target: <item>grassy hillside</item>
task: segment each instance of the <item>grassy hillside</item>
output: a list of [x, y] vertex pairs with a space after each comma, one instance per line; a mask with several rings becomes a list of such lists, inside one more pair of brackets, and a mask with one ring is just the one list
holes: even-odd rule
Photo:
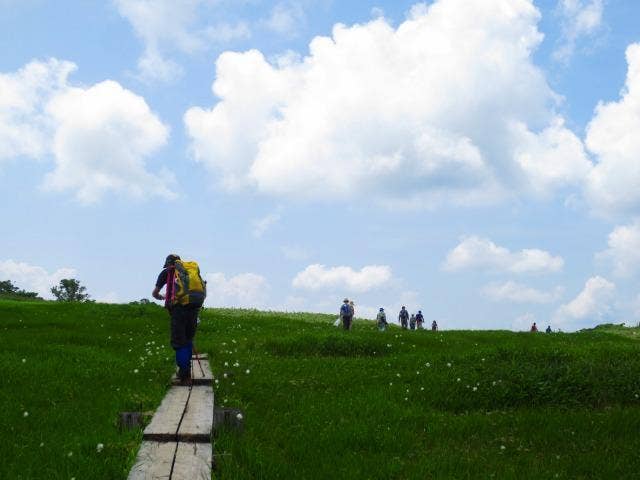
[[[344, 332], [332, 326], [333, 316], [305, 314], [284, 314], [234, 310], [206, 310], [196, 340], [199, 351], [209, 352], [219, 382], [215, 386], [217, 404], [244, 410], [245, 432], [221, 431], [215, 445], [219, 478], [608, 478], [640, 478], [640, 350], [640, 331], [612, 326], [576, 334], [539, 334], [479, 331], [435, 332], [376, 332], [371, 322], [356, 322], [353, 332]], [[125, 479], [141, 438], [140, 431], [118, 432], [117, 412], [154, 410], [164, 396], [174, 360], [167, 344], [169, 318], [160, 307], [4, 301], [0, 303], [0, 330], [4, 341], [0, 356], [2, 371], [0, 435], [0, 478]]]

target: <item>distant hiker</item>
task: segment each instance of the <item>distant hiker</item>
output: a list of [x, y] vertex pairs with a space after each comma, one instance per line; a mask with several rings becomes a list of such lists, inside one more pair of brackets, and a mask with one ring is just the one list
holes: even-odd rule
[[384, 308], [380, 307], [379, 311], [376, 318], [377, 324], [379, 331], [385, 331], [388, 324], [386, 318], [386, 313], [384, 312]]
[[538, 332], [538, 328], [537, 327], [536, 322], [534, 322], [531, 327], [530, 332]]
[[438, 325], [436, 321], [435, 320], [432, 322], [431, 329], [433, 331], [437, 331], [438, 329]]
[[[179, 368], [178, 377], [183, 385], [189, 384], [191, 380], [191, 362], [193, 343], [197, 325], [198, 314], [206, 296], [206, 284], [201, 277], [198, 263], [191, 261], [182, 261], [178, 255], [172, 254], [166, 257], [163, 269], [158, 276], [152, 295], [156, 299], [165, 301], [165, 305], [171, 317], [171, 346], [175, 350], [176, 364]], [[166, 284], [166, 290], [164, 295], [159, 293]]]
[[411, 330], [415, 330], [416, 326], [416, 318], [415, 314], [411, 314], [410, 321], [410, 328]]
[[406, 306], [402, 306], [398, 316], [398, 318], [401, 324], [402, 329], [407, 329], [409, 317], [409, 314], [405, 307]]
[[353, 317], [354, 310], [350, 304], [348, 298], [345, 298], [342, 305], [340, 309], [340, 317], [344, 330], [351, 330], [351, 324]]
[[551, 329], [550, 325], [548, 325], [545, 331], [547, 333], [552, 333], [552, 329]]
[[424, 317], [421, 311], [422, 310], [419, 310], [415, 317], [417, 330], [418, 329], [423, 329]]

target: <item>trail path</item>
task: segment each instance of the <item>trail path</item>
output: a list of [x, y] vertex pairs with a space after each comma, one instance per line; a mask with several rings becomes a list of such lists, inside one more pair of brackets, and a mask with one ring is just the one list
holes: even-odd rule
[[128, 480], [210, 480], [212, 467], [212, 451], [211, 438], [213, 426], [214, 399], [212, 385], [212, 376], [206, 354], [192, 357], [193, 386], [180, 386], [175, 375], [172, 379], [172, 385], [143, 434], [143, 440], [136, 461], [129, 474]]

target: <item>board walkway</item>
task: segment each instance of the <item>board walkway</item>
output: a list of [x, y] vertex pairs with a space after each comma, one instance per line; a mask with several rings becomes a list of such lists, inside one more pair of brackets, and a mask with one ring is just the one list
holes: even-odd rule
[[213, 455], [211, 441], [213, 422], [214, 399], [211, 372], [206, 354], [201, 354], [192, 356], [193, 386], [179, 386], [174, 374], [171, 387], [143, 433], [143, 440], [134, 465], [129, 474], [128, 480], [164, 480], [211, 479]]

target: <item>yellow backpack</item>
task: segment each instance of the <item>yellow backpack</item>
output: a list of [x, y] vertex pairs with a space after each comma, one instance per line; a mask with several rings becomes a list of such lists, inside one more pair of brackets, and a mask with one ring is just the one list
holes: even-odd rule
[[176, 260], [174, 268], [174, 284], [172, 300], [172, 305], [179, 305], [202, 306], [206, 295], [206, 282], [204, 282], [200, 274], [200, 270], [196, 261], [188, 261]]

